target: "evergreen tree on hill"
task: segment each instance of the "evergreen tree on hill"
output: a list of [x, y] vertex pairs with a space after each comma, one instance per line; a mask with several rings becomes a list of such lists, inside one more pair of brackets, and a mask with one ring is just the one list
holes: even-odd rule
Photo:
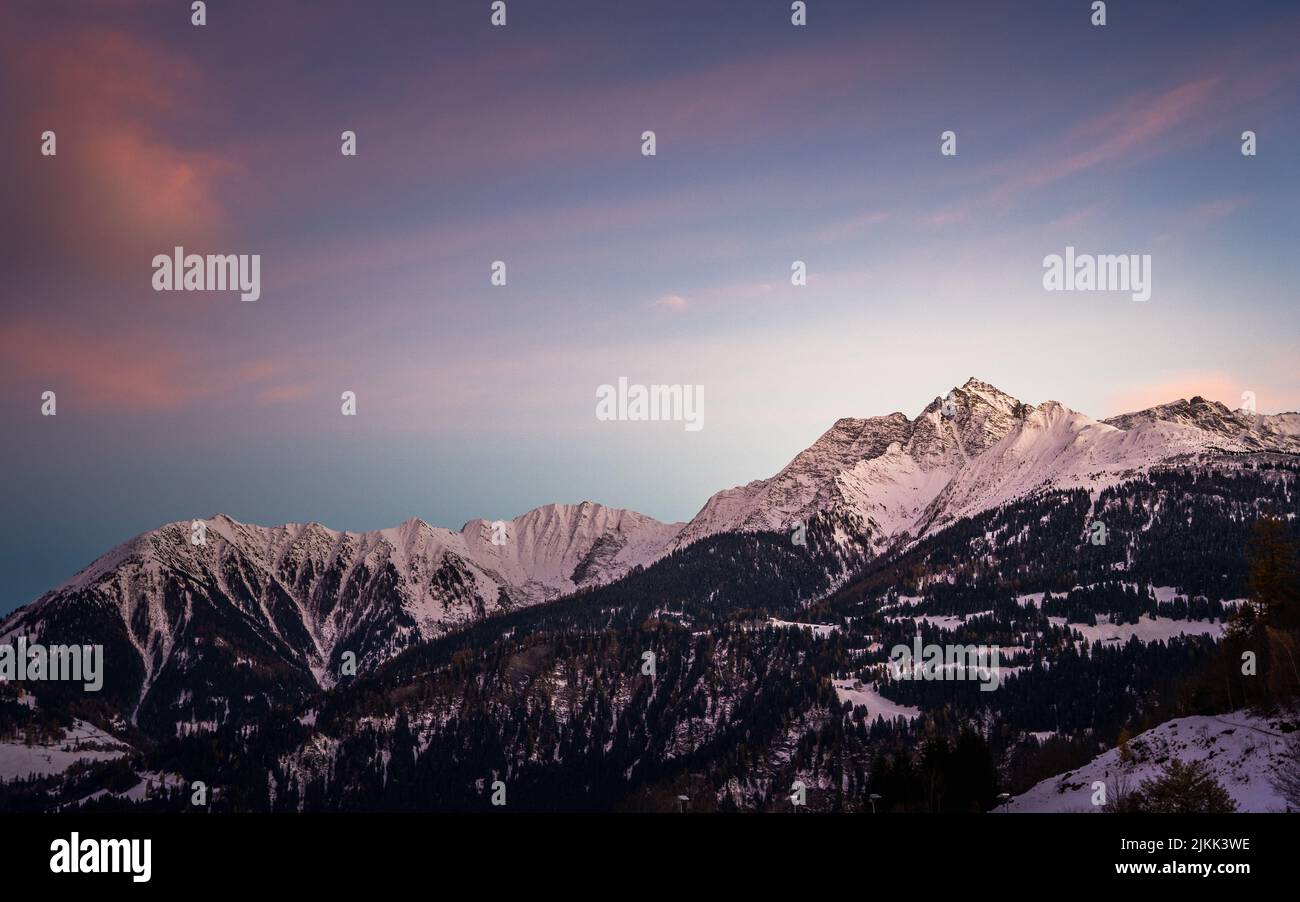
[[1147, 780], [1125, 800], [1124, 811], [1136, 813], [1230, 813], [1237, 810], [1236, 803], [1222, 786], [1213, 778], [1204, 762], [1185, 763], [1174, 758], [1165, 767], [1161, 774]]

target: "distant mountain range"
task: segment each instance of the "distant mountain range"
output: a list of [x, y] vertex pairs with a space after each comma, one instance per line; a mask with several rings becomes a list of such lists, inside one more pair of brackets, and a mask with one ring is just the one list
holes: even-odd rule
[[[1278, 515], [1293, 538], [1300, 509], [1300, 414], [1255, 415], [1196, 397], [1099, 422], [1053, 401], [1030, 406], [975, 378], [932, 401], [920, 414], [841, 420], [773, 477], [716, 493], [688, 523], [671, 523], [593, 503], [545, 505], [509, 521], [472, 520], [456, 532], [413, 519], [393, 528], [354, 534], [312, 523], [262, 527], [218, 515], [205, 519], [199, 545], [190, 520], [167, 524], [120, 545], [0, 624], [0, 642], [103, 645], [103, 690], [54, 681], [0, 685], [0, 808], [43, 810], [76, 804], [172, 809], [188, 804], [181, 789], [196, 775], [224, 787], [227, 810], [386, 808], [478, 810], [488, 774], [507, 780], [523, 808], [672, 810], [686, 794], [700, 810], [786, 810], [785, 789], [798, 778], [820, 810], [868, 810], [873, 792], [894, 810], [988, 810], [999, 784], [1027, 794], [1014, 809], [1078, 808], [1070, 766], [1106, 769], [1109, 757], [1087, 764], [1125, 728], [1233, 710], [1252, 689], [1219, 677], [1198, 684], [1217, 657], [1227, 618], [1248, 593], [1247, 545], [1260, 518]], [[990, 643], [1003, 649], [1005, 671], [997, 693], [962, 682], [900, 682], [887, 677], [887, 650], [921, 635], [928, 642]], [[1234, 796], [1268, 808], [1277, 802], [1256, 771], [1222, 771]], [[910, 757], [935, 740], [952, 745], [937, 757]], [[1088, 538], [1097, 520], [1109, 529], [1101, 545]], [[942, 798], [919, 788], [947, 783]]]
[[412, 519], [396, 527], [367, 533], [342, 532], [314, 523], [266, 527], [241, 523], [221, 514], [206, 520], [206, 544], [192, 545], [190, 522], [170, 523], [114, 548], [63, 584], [0, 622], [0, 641], [18, 634], [93, 637], [119, 649], [113, 689], [135, 714], [160, 682], [190, 684], [204, 669], [200, 645], [213, 643], [207, 656], [287, 671], [303, 690], [332, 685], [343, 653], [351, 650], [362, 668], [371, 668], [404, 649], [483, 618], [614, 581], [708, 536], [733, 532], [782, 531], [816, 520], [831, 532], [836, 543], [864, 559], [935, 533], [953, 522], [1039, 492], [1083, 487], [1092, 493], [1158, 465], [1230, 452], [1300, 452], [1300, 414], [1255, 415], [1196, 397], [1097, 422], [1054, 401], [1031, 406], [974, 377], [933, 401], [913, 420], [900, 413], [865, 419], [841, 419], [775, 476], [716, 493], [689, 523], [666, 524], [641, 514], [591, 503], [546, 505], [504, 522], [472, 520], [456, 532]]

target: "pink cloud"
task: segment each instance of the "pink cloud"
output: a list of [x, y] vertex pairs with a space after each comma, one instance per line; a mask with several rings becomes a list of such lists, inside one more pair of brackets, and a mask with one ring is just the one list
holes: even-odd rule
[[1209, 103], [1222, 79], [1210, 77], [1183, 84], [1153, 97], [1139, 97], [1084, 123], [1063, 136], [1047, 159], [1021, 176], [1008, 187], [1013, 190], [1035, 188], [1115, 161], [1132, 162], [1165, 149], [1157, 141], [1177, 126], [1189, 120]]
[[677, 311], [685, 310], [689, 306], [689, 302], [686, 297], [676, 294], [668, 294], [658, 298], [654, 303], [659, 308]]
[[187, 57], [127, 31], [102, 25], [65, 23], [55, 31], [0, 35], [0, 68], [13, 83], [25, 86], [15, 124], [17, 132], [36, 136], [51, 128], [58, 136], [58, 155], [42, 166], [39, 177], [52, 179], [48, 184], [20, 189], [41, 192], [29, 202], [47, 221], [53, 240], [85, 261], [103, 264], [126, 242], [207, 235], [225, 222], [222, 182], [240, 168], [232, 157], [210, 149], [195, 151], [169, 138], [169, 130], [192, 121], [191, 101], [198, 96], [210, 103], [198, 70]]
[[0, 326], [0, 355], [21, 378], [5, 383], [6, 394], [12, 397], [48, 390], [77, 399], [99, 411], [141, 411], [178, 409], [253, 388], [257, 404], [272, 404], [305, 396], [314, 368], [311, 355], [294, 351], [228, 362], [187, 354], [165, 334], [136, 329], [124, 334], [82, 334], [64, 322], [30, 319]]
[[1101, 167], [1132, 165], [1179, 149], [1180, 143], [1171, 137], [1178, 129], [1197, 125], [1204, 131], [1209, 115], [1228, 102], [1225, 77], [1216, 75], [1195, 78], [1160, 92], [1130, 98], [1068, 130], [1058, 138], [1031, 150], [1024, 155], [980, 174], [981, 181], [996, 181], [995, 187], [937, 211], [924, 218], [928, 224], [940, 226], [1003, 211], [1020, 198], [1053, 183], [1088, 173]]

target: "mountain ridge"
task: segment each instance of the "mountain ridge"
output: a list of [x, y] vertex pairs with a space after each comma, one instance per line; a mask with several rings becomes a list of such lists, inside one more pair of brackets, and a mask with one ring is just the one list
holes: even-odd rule
[[803, 523], [839, 547], [820, 560], [839, 569], [917, 540], [965, 518], [1047, 489], [1088, 489], [1092, 494], [1160, 464], [1219, 454], [1263, 451], [1300, 452], [1300, 414], [1254, 415], [1193, 397], [1099, 422], [1054, 400], [1031, 406], [974, 377], [928, 404], [913, 420], [898, 411], [879, 418], [842, 418], [773, 477], [716, 493], [687, 523], [665, 523], [633, 511], [589, 502], [543, 505], [507, 521], [469, 520], [456, 532], [413, 517], [396, 526], [365, 532], [340, 531], [315, 522], [263, 527], [220, 514], [207, 519], [206, 543], [194, 546], [190, 521], [177, 521], [134, 537], [110, 550], [59, 586], [0, 620], [0, 641], [21, 632], [106, 642], [137, 665], [122, 667], [112, 688], [138, 717], [142, 705], [180, 705], [206, 683], [212, 708], [242, 705], [220, 681], [223, 668], [250, 667], [241, 695], [246, 700], [285, 683], [294, 694], [332, 686], [349, 654], [358, 667], [372, 667], [411, 646], [497, 614], [542, 603], [618, 580], [704, 538], [732, 532], [783, 532]]
[[[1121, 467], [1137, 467], [1198, 452], [1266, 450], [1300, 454], [1300, 413], [1250, 414], [1195, 396], [1096, 421], [1054, 400], [1028, 405], [974, 376], [933, 401], [912, 419], [897, 411], [882, 416], [840, 419], [773, 476], [714, 493], [690, 521], [667, 523], [632, 510], [589, 501], [540, 505], [509, 520], [468, 519], [459, 530], [436, 526], [414, 516], [395, 526], [366, 531], [338, 530], [315, 521], [259, 526], [219, 513], [202, 520], [230, 540], [229, 530], [257, 530], [264, 536], [298, 533], [369, 546], [382, 540], [396, 550], [433, 538], [527, 600], [542, 600], [619, 576], [716, 531], [783, 531], [820, 513], [833, 514], [887, 537], [918, 523], [941, 494], [956, 495], [951, 480], [1014, 432], [1019, 436], [1001, 450], [1021, 454], [1027, 433], [1047, 434], [1061, 426], [1086, 433], [1085, 445], [1113, 445]], [[169, 528], [188, 528], [192, 521], [174, 521], [133, 537], [104, 553], [51, 591], [78, 587], [87, 574], [103, 572], [151, 536]], [[945, 521], [980, 510], [980, 500], [967, 498]], [[1123, 441], [1099, 427], [1105, 425], [1122, 434], [1143, 430], [1143, 441]], [[504, 542], [491, 541], [497, 523], [505, 524]], [[1025, 487], [1013, 486], [996, 496], [1007, 501]], [[588, 560], [598, 540], [615, 537]], [[571, 578], [581, 568], [584, 579]]]

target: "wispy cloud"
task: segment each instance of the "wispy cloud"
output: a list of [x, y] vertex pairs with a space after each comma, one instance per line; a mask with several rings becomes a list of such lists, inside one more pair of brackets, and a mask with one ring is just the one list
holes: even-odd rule
[[684, 311], [690, 304], [689, 300], [684, 296], [677, 294], [667, 294], [656, 299], [654, 303], [658, 308], [676, 311]]
[[29, 318], [0, 325], [0, 354], [15, 375], [5, 383], [3, 393], [7, 400], [36, 397], [35, 392], [54, 389], [61, 397], [74, 398], [90, 414], [146, 413], [163, 410], [182, 410], [202, 402], [220, 401], [238, 408], [244, 395], [263, 406], [305, 397], [311, 380], [319, 376], [320, 363], [311, 352], [293, 348], [276, 354], [228, 360], [185, 353], [162, 331], [138, 328], [122, 334], [89, 333], [71, 323], [51, 318]]

